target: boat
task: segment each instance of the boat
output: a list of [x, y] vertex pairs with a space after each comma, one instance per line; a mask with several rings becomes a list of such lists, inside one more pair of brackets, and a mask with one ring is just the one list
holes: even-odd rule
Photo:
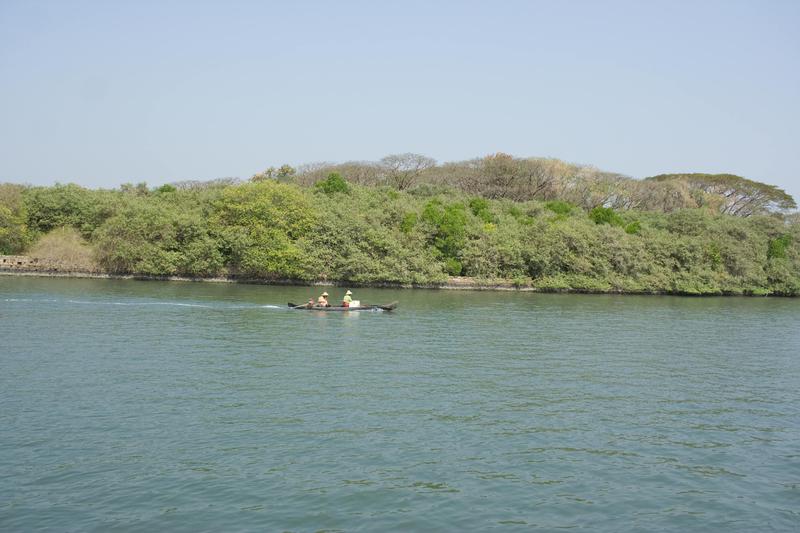
[[288, 308], [295, 310], [332, 311], [374, 311], [378, 310], [387, 311], [392, 311], [397, 308], [398, 302], [396, 301], [389, 304], [383, 305], [363, 305], [347, 307], [339, 306], [322, 307], [320, 306], [311, 306], [308, 304], [297, 305], [293, 303], [288, 303]]

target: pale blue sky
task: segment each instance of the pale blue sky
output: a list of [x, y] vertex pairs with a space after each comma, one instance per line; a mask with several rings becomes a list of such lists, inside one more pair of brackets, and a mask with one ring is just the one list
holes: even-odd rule
[[800, 1], [615, 1], [355, 2], [133, 1], [119, 2], [0, 0], [0, 180], [40, 184], [71, 181], [90, 186], [112, 187], [127, 181], [145, 181], [154, 185], [169, 181], [250, 175], [273, 164], [376, 159], [390, 153], [414, 151], [445, 161], [466, 159], [501, 150], [519, 156], [551, 156], [640, 177], [667, 172], [729, 172], [780, 185], [800, 200]]

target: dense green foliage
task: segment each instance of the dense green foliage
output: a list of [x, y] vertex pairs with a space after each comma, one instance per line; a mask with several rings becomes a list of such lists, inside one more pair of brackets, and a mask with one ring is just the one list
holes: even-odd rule
[[[142, 184], [126, 186], [118, 190], [88, 190], [75, 185], [32, 187], [0, 184], [0, 252], [23, 253], [42, 236], [60, 227], [74, 228], [91, 249], [98, 267], [108, 272], [153, 275], [214, 276], [223, 275], [249, 279], [338, 280], [365, 283], [379, 282], [437, 284], [456, 274], [484, 280], [508, 280], [516, 285], [549, 290], [664, 292], [691, 294], [800, 294], [800, 227], [795, 216], [755, 213], [748, 217], [727, 215], [710, 206], [664, 212], [615, 208], [612, 203], [587, 207], [564, 200], [513, 200], [499, 193], [505, 175], [519, 170], [513, 160], [497, 156], [491, 163], [495, 195], [489, 197], [427, 182], [403, 191], [397, 187], [357, 185], [334, 171], [310, 186], [264, 177], [248, 182], [179, 183], [150, 190]], [[285, 168], [278, 175], [295, 176]], [[420, 177], [403, 178], [406, 185]]]
[[332, 172], [326, 179], [316, 183], [315, 187], [328, 195], [332, 195], [336, 193], [345, 193], [349, 192], [349, 186], [344, 178], [338, 172]]
[[622, 226], [623, 224], [622, 218], [615, 212], [613, 208], [607, 207], [594, 207], [589, 213], [589, 217], [597, 224], [608, 224], [616, 226]]
[[791, 243], [791, 235], [782, 235], [773, 239], [770, 239], [767, 255], [769, 259], [785, 259], [787, 256], [787, 249]]
[[568, 215], [572, 210], [574, 206], [567, 202], [559, 200], [553, 200], [545, 203], [545, 207], [553, 212], [557, 214], [564, 215]]
[[214, 212], [211, 218], [217, 231], [227, 262], [239, 273], [246, 276], [263, 278], [282, 277], [303, 278], [304, 252], [301, 247], [302, 239], [313, 228], [314, 218], [311, 200], [296, 187], [270, 181], [262, 182], [226, 188], [214, 206]]
[[27, 248], [31, 241], [30, 231], [27, 225], [27, 212], [23, 197], [24, 187], [11, 184], [0, 184], [0, 254], [9, 255], [18, 254]]
[[459, 259], [459, 255], [466, 243], [467, 213], [465, 206], [457, 202], [446, 205], [438, 199], [433, 199], [426, 204], [423, 210], [422, 219], [430, 227], [428, 242], [433, 245], [439, 256], [444, 258], [447, 274], [455, 276], [460, 275], [462, 271], [462, 265]]

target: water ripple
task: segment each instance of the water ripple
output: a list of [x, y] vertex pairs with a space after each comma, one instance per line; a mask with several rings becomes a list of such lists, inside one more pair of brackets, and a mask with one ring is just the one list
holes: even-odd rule
[[450, 531], [586, 529], [596, 531], [795, 531], [798, 524], [800, 413], [800, 309], [796, 300], [657, 298], [359, 290], [362, 301], [402, 303], [395, 314], [284, 313], [286, 301], [305, 301], [314, 291], [308, 288], [78, 280], [0, 279], [0, 529], [10, 531], [50, 530], [289, 531]]

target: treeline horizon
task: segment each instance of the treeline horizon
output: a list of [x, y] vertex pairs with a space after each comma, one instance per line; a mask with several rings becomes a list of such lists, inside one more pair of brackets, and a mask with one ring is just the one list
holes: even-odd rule
[[499, 153], [468, 161], [438, 165], [431, 158], [411, 153], [388, 156], [379, 161], [272, 167], [245, 180], [183, 181], [152, 188], [143, 183], [113, 189], [89, 189], [72, 184], [47, 187], [0, 183], [0, 252], [67, 261], [86, 270], [123, 274], [202, 277], [223, 276], [252, 279], [436, 285], [458, 274], [484, 280], [511, 280], [514, 284], [548, 290], [698, 294], [800, 294], [800, 220], [794, 199], [779, 188], [731, 174], [668, 174], [641, 180], [548, 158], [518, 158]]
[[[667, 212], [687, 208], [711, 208], [725, 214], [746, 216], [776, 212], [785, 214], [798, 207], [795, 199], [779, 187], [728, 173], [681, 173], [661, 174], [639, 179], [620, 173], [603, 170], [591, 165], [576, 164], [549, 157], [517, 157], [500, 152], [463, 161], [439, 163], [433, 158], [413, 153], [391, 154], [377, 161], [318, 162], [302, 164], [296, 168], [286, 164], [279, 167], [271, 167], [248, 178], [228, 177], [206, 180], [179, 180], [167, 182], [168, 186], [185, 189], [241, 184], [246, 182], [273, 179], [279, 182], [311, 186], [337, 172], [351, 184], [367, 186], [385, 186], [407, 191], [419, 187], [451, 189], [490, 199], [531, 200], [563, 200], [588, 210], [599, 206], [617, 209], [632, 209]], [[148, 189], [146, 182], [121, 184], [118, 188], [123, 191]]]
[[342, 163], [316, 163], [302, 165], [295, 169], [289, 165], [270, 168], [253, 176], [251, 180], [270, 179], [310, 186], [334, 173], [338, 173], [354, 184], [370, 186], [387, 186], [400, 190], [410, 190], [420, 186], [446, 187], [491, 199], [530, 200], [563, 200], [585, 209], [601, 206], [617, 209], [636, 209], [669, 212], [677, 209], [710, 207], [726, 214], [745, 216], [770, 212], [786, 212], [797, 207], [793, 197], [778, 187], [729, 173], [714, 174], [696, 173], [663, 174], [637, 179], [619, 173], [606, 171], [593, 166], [570, 163], [555, 158], [535, 157], [517, 157], [500, 152], [464, 161], [439, 164], [434, 159], [415, 153], [392, 154], [377, 161], [353, 161]]

